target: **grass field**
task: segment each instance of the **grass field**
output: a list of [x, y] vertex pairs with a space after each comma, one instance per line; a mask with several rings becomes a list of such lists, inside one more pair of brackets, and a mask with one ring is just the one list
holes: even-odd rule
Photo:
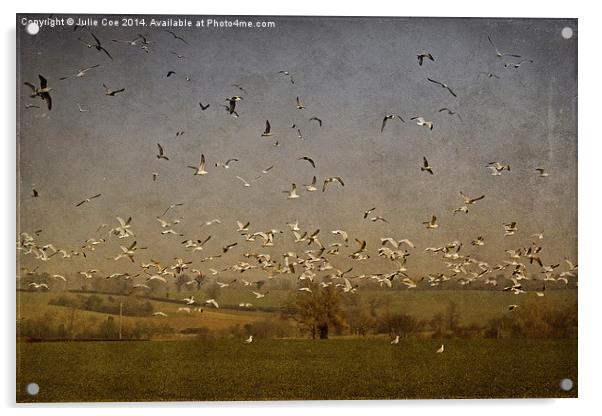
[[[508, 313], [508, 304], [522, 304], [529, 297], [534, 297], [533, 293], [518, 296], [508, 292], [486, 290], [448, 290], [416, 291], [365, 290], [347, 296], [358, 297], [360, 301], [365, 302], [372, 298], [389, 299], [388, 308], [390, 312], [403, 312], [414, 316], [419, 319], [430, 319], [435, 313], [445, 311], [450, 301], [455, 302], [464, 323], [485, 325], [489, 319], [496, 318]], [[190, 315], [177, 312], [178, 307], [186, 305], [169, 302], [151, 301], [155, 311], [161, 311], [169, 314], [168, 318], [149, 317], [145, 318], [123, 318], [127, 319], [162, 319], [172, 327], [178, 329], [194, 326], [205, 326], [210, 329], [223, 329], [236, 324], [243, 325], [275, 315], [265, 312], [227, 309], [227, 306], [236, 307], [238, 303], [250, 301], [256, 306], [273, 308], [281, 306], [291, 295], [291, 291], [272, 291], [264, 298], [254, 300], [248, 289], [229, 288], [221, 291], [219, 300], [223, 307], [217, 310], [210, 306], [204, 308], [203, 314], [194, 313]], [[47, 304], [51, 298], [58, 296], [58, 292], [18, 292], [18, 317], [23, 318], [39, 316], [49, 311], [61, 319], [68, 319], [70, 309]], [[552, 302], [560, 306], [577, 300], [577, 289], [549, 290], [543, 298], [538, 298], [542, 302]], [[170, 298], [179, 299], [193, 295], [202, 302], [206, 297], [203, 292], [183, 292], [170, 294]], [[102, 317], [107, 315], [85, 311], [77, 311], [79, 317], [94, 316]], [[377, 308], [380, 313], [388, 307], [382, 304]]]
[[[334, 339], [323, 341], [297, 340], [260, 340], [249, 345], [237, 340], [17, 343], [17, 402], [116, 401], [152, 401], [175, 400], [181, 401], [238, 400], [466, 398], [541, 397], [577, 397], [577, 340], [446, 340], [444, 354], [434, 354], [441, 341], [411, 339], [392, 346], [386, 339], [368, 339]], [[571, 378], [576, 384], [571, 392], [560, 391], [559, 384], [562, 378]], [[36, 397], [25, 394], [25, 387], [30, 381], [40, 384], [40, 392]]]

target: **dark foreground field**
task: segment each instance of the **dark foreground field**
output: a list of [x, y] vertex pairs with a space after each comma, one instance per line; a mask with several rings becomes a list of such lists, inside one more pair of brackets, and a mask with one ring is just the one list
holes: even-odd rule
[[[319, 399], [379, 399], [525, 397], [577, 397], [577, 341], [570, 340], [446, 340], [444, 354], [434, 354], [440, 343], [436, 340], [408, 340], [392, 346], [384, 339], [333, 339], [325, 341], [295, 340], [260, 340], [249, 345], [233, 340], [207, 341], [92, 342], [54, 343], [18, 343], [17, 402], [105, 401], [270, 400]], [[36, 397], [26, 395], [25, 387], [30, 381], [40, 384], [40, 392]], [[575, 381], [575, 388], [569, 392], [560, 391], [559, 384], [564, 377]]]

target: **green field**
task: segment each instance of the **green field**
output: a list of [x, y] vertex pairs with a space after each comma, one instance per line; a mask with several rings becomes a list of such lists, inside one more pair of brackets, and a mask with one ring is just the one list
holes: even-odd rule
[[[447, 290], [393, 291], [392, 290], [363, 290], [355, 294], [345, 294], [350, 298], [357, 298], [357, 301], [365, 303], [374, 298], [382, 300], [377, 308], [377, 312], [407, 313], [419, 319], [430, 319], [438, 312], [444, 312], [450, 301], [456, 303], [463, 323], [485, 325], [489, 319], [500, 317], [508, 313], [508, 304], [522, 305], [527, 299], [536, 296], [532, 293], [517, 296], [509, 292], [489, 290]], [[265, 298], [255, 299], [248, 289], [228, 288], [221, 291], [219, 301], [222, 306], [218, 311], [210, 306], [205, 308], [202, 317], [197, 314], [188, 315], [177, 312], [178, 307], [185, 305], [172, 302], [151, 301], [155, 311], [162, 311], [170, 315], [164, 321], [178, 329], [201, 325], [213, 329], [224, 329], [231, 325], [248, 323], [267, 318], [275, 314], [253, 310], [232, 310], [241, 302], [250, 302], [258, 308], [279, 308], [295, 292], [278, 290], [271, 291]], [[18, 302], [17, 317], [22, 318], [35, 317], [49, 311], [61, 318], [68, 319], [69, 309], [58, 306], [48, 305], [50, 299], [59, 295], [59, 292], [22, 292], [17, 292]], [[539, 302], [550, 302], [560, 307], [577, 301], [577, 290], [573, 289], [549, 290], [543, 298], [537, 298]], [[170, 293], [170, 299], [177, 300], [193, 295], [202, 303], [207, 296], [201, 291], [193, 292]], [[81, 316], [102, 315], [94, 312], [78, 311]], [[162, 319], [155, 317], [129, 319]]]
[[[238, 340], [17, 343], [17, 402], [116, 401], [152, 401], [175, 400], [183, 401], [236, 400], [367, 399], [549, 397], [577, 397], [577, 340], [446, 340], [444, 354], [434, 354], [441, 342], [437, 340], [407, 340], [391, 346], [387, 339], [334, 339], [323, 341], [297, 340], [260, 340], [249, 345]], [[559, 390], [559, 381], [564, 378], [571, 378], [576, 386], [570, 393]], [[34, 397], [25, 394], [25, 387], [30, 381], [40, 384], [40, 394]]]

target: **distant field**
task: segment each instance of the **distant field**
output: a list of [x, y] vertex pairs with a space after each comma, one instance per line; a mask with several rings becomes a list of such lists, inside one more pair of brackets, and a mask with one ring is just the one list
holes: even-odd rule
[[[436, 312], [444, 312], [450, 300], [455, 302], [464, 324], [485, 324], [489, 319], [499, 317], [508, 313], [508, 304], [521, 304], [534, 293], [515, 295], [509, 292], [477, 290], [424, 290], [414, 291], [410, 290], [394, 291], [384, 290], [362, 290], [354, 294], [348, 294], [344, 296], [357, 297], [362, 303], [374, 298], [383, 300], [389, 298], [389, 302], [381, 302], [377, 309], [380, 314], [386, 311], [407, 313], [421, 319], [430, 319]], [[241, 302], [250, 302], [256, 307], [278, 308], [292, 295], [291, 291], [273, 290], [265, 298], [255, 299], [250, 290], [235, 288], [227, 288], [220, 291], [219, 303], [223, 307], [217, 310], [210, 306], [203, 307], [203, 314], [194, 313], [190, 315], [177, 312], [178, 307], [186, 305], [170, 302], [152, 301], [155, 311], [161, 311], [169, 314], [168, 318], [153, 317], [132, 319], [163, 319], [173, 327], [180, 329], [192, 326], [206, 326], [211, 329], [224, 329], [231, 325], [249, 323], [275, 315], [265, 312], [227, 309], [236, 306]], [[47, 304], [50, 299], [59, 295], [59, 292], [17, 292], [19, 317], [39, 316], [47, 311], [51, 311], [61, 317], [66, 316], [71, 311], [67, 308]], [[538, 298], [538, 301], [555, 303], [561, 306], [577, 300], [577, 290], [572, 289], [564, 290], [549, 290], [543, 298]], [[170, 293], [170, 300], [178, 300], [193, 294], [201, 303], [208, 297], [202, 292], [192, 292]], [[94, 315], [107, 316], [93, 312], [77, 311], [80, 316]]]
[[[123, 317], [124, 323], [133, 321], [148, 320], [155, 322], [164, 322], [177, 331], [188, 328], [201, 327], [206, 327], [212, 330], [220, 330], [229, 328], [235, 325], [243, 325], [267, 318], [274, 315], [263, 312], [252, 312], [222, 309], [216, 309], [211, 306], [203, 307], [203, 312], [193, 312], [189, 314], [184, 312], [177, 312], [178, 308], [187, 305], [169, 302], [150, 301], [153, 305], [155, 311], [160, 311], [166, 313], [168, 317], [151, 316], [147, 317]], [[39, 317], [49, 312], [60, 321], [68, 322], [72, 312], [71, 308], [47, 304], [51, 298], [58, 296], [58, 293], [18, 292], [20, 299], [17, 305], [19, 319]], [[76, 310], [75, 319], [84, 319], [89, 317], [106, 318], [110, 314], [81, 310]], [[98, 295], [105, 298], [105, 295]]]
[[[577, 397], [577, 340], [446, 340], [444, 354], [434, 354], [441, 342], [436, 340], [408, 340], [392, 346], [386, 339], [334, 339], [323, 341], [297, 340], [260, 340], [249, 345], [236, 340], [17, 343], [17, 402], [103, 401], [232, 400], [356, 399], [551, 397]], [[571, 378], [576, 386], [570, 393], [559, 390], [559, 381], [564, 378]], [[25, 387], [30, 381], [40, 384], [40, 394], [34, 397], [25, 394]]]

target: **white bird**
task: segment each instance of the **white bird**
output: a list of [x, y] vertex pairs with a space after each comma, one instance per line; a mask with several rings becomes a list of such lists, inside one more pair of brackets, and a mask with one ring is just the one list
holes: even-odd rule
[[265, 294], [264, 294], [257, 292], [253, 291], [252, 293], [256, 296], [256, 299], [259, 299], [265, 297]]
[[219, 309], [219, 304], [213, 299], [209, 299], [205, 301], [206, 304], [210, 304], [214, 306], [214, 307]]
[[434, 229], [438, 228], [439, 225], [436, 223], [437, 219], [438, 218], [434, 215], [433, 215], [430, 221], [421, 222], [426, 226], [427, 229]]
[[250, 335], [249, 338], [248, 337], [245, 341], [244, 339], [244, 343], [249, 344], [253, 342], [253, 335]]
[[413, 117], [410, 119], [417, 122], [415, 123], [419, 126], [423, 126], [426, 127], [430, 130], [433, 130], [434, 126], [434, 123], [431, 121], [426, 121], [423, 117], [417, 116], [419, 117]]
[[292, 183], [292, 189], [289, 191], [281, 191], [284, 193], [288, 193], [288, 195], [287, 199], [293, 199], [300, 198], [300, 195], [297, 194], [297, 188], [295, 183]]
[[187, 305], [191, 305], [195, 303], [195, 301], [194, 296], [190, 296], [190, 297], [182, 299]]
[[394, 340], [391, 341], [390, 344], [394, 345], [398, 344], [400, 339], [399, 335], [397, 335]]
[[545, 170], [544, 168], [536, 168], [535, 171], [537, 171], [539, 173], [539, 177], [548, 177], [549, 175]]
[[187, 167], [195, 170], [194, 176], [195, 175], [205, 175], [208, 173], [205, 169], [205, 159], [204, 154], [201, 154], [200, 159], [199, 165], [195, 167], [196, 166], [187, 166]]
[[153, 316], [169, 317], [168, 316], [166, 313], [159, 311], [154, 313], [153, 312]]
[[439, 354], [443, 353], [445, 349], [444, 344], [442, 344], [438, 350], [437, 349], [436, 353]]

